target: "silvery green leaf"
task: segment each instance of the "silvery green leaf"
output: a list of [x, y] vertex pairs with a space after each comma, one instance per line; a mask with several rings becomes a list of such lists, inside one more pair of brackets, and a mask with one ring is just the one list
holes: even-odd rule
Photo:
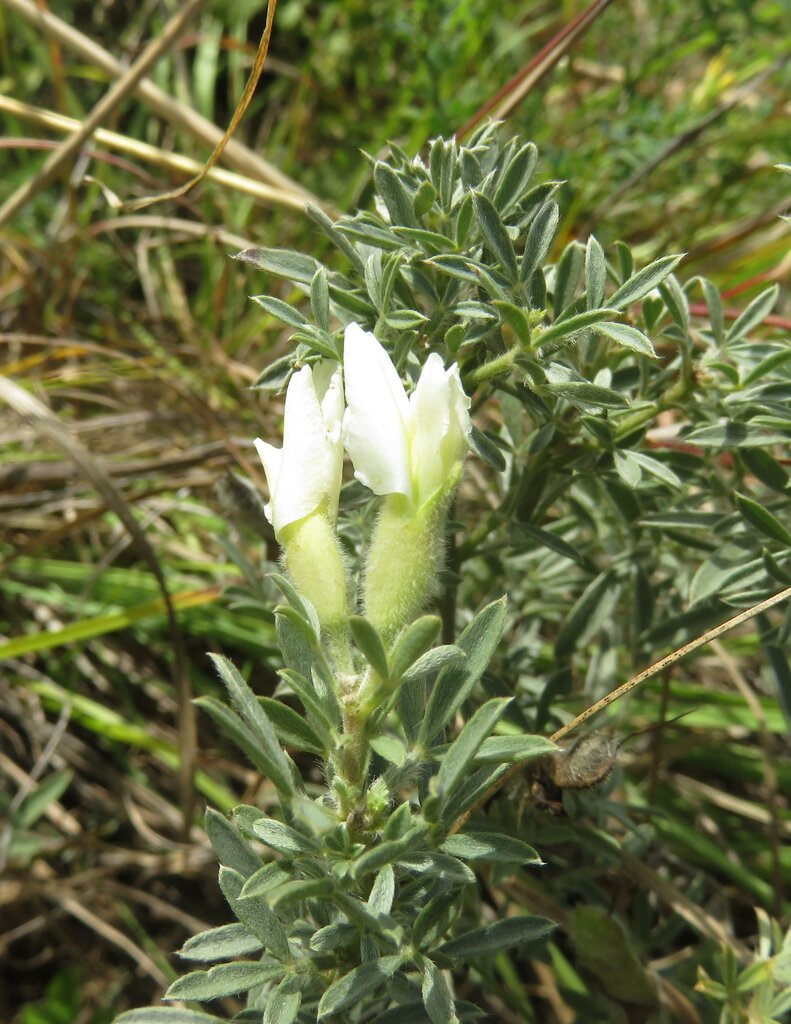
[[468, 438], [471, 450], [488, 465], [499, 472], [503, 472], [506, 468], [506, 460], [497, 444], [491, 435], [473, 426]]
[[370, 740], [370, 747], [385, 760], [394, 765], [401, 765], [404, 761], [407, 754], [407, 750], [405, 744], [398, 737], [387, 735], [379, 735]]
[[427, 831], [427, 827], [423, 822], [412, 827], [398, 839], [383, 840], [363, 853], [352, 863], [351, 876], [356, 879], [363, 877], [385, 865], [400, 859], [402, 855], [421, 847], [421, 842]]
[[702, 447], [735, 448], [763, 447], [775, 444], [788, 444], [791, 440], [791, 436], [766, 430], [762, 424], [748, 423], [732, 420], [724, 420], [717, 424], [697, 428], [683, 436], [684, 442]]
[[[268, 864], [264, 864], [246, 881], [239, 894], [239, 899], [247, 899], [251, 896], [263, 896], [284, 885], [292, 879], [291, 865], [287, 861], [270, 860]], [[250, 831], [255, 823], [252, 819], [245, 822]]]
[[279, 674], [301, 701], [309, 717], [313, 716], [314, 723], [323, 735], [325, 728], [330, 730], [340, 725], [340, 712], [334, 695], [328, 686], [320, 690], [300, 672], [290, 669], [281, 670]]
[[474, 884], [476, 879], [474, 873], [458, 859], [438, 852], [433, 853], [417, 854], [400, 859], [400, 866], [417, 874], [442, 879], [449, 882], [465, 884]]
[[675, 276], [670, 274], [659, 287], [660, 293], [674, 321], [686, 335], [689, 327], [689, 303], [685, 292]]
[[424, 958], [420, 964], [423, 975], [422, 994], [425, 1007], [432, 1024], [458, 1024], [458, 1018], [455, 1012], [452, 996], [442, 973], [433, 961]]
[[426, 747], [445, 725], [469, 696], [488, 665], [497, 647], [504, 626], [506, 605], [503, 598], [486, 606], [463, 631], [458, 640], [457, 646], [466, 654], [465, 660], [445, 667], [441, 672], [432, 691], [419, 732], [419, 742]]
[[226, 686], [234, 704], [258, 745], [258, 756], [267, 774], [281, 794], [290, 795], [294, 793], [294, 785], [290, 762], [280, 746], [274, 728], [254, 695], [234, 665], [223, 656], [210, 654], [211, 659]]
[[439, 946], [439, 951], [450, 957], [470, 957], [488, 955], [513, 946], [545, 939], [558, 926], [547, 918], [536, 916], [514, 916], [468, 932]]
[[323, 739], [303, 717], [287, 705], [278, 700], [267, 697], [257, 697], [258, 701], [272, 723], [279, 740], [284, 745], [302, 751], [323, 755], [329, 746], [329, 735], [325, 734]]
[[308, 320], [301, 312], [280, 299], [265, 295], [250, 296], [254, 301], [266, 311], [284, 323], [295, 328], [300, 328], [308, 324]]
[[186, 941], [181, 949], [177, 951], [177, 955], [185, 959], [202, 962], [209, 962], [221, 960], [227, 960], [260, 952], [263, 947], [261, 941], [249, 932], [243, 924], [234, 922], [199, 933]]
[[418, 328], [428, 322], [428, 318], [417, 310], [400, 309], [391, 311], [385, 318], [386, 323], [395, 330], [402, 331]]
[[207, 712], [218, 725], [223, 733], [247, 756], [252, 764], [264, 775], [269, 775], [269, 762], [260, 750], [252, 732], [239, 717], [226, 704], [211, 696], [196, 697], [193, 702], [196, 706]]
[[605, 569], [587, 586], [570, 610], [557, 635], [555, 643], [555, 650], [558, 657], [564, 657], [570, 655], [584, 639], [593, 635], [611, 613], [621, 590], [621, 585], [610, 569]]
[[322, 997], [318, 1007], [318, 1016], [319, 1020], [358, 1004], [366, 996], [380, 988], [400, 968], [404, 961], [404, 956], [399, 954], [384, 957], [378, 960], [364, 964], [354, 969], [340, 979], [329, 986]]
[[401, 838], [411, 828], [412, 822], [412, 817], [411, 808], [408, 802], [404, 802], [392, 812], [384, 828], [382, 835], [383, 840], [391, 840]]
[[321, 629], [317, 613], [311, 603], [299, 593], [288, 578], [280, 574], [273, 573], [269, 576], [286, 597], [294, 611], [308, 624], [318, 644]]
[[531, 331], [530, 322], [527, 310], [521, 308], [511, 303], [498, 300], [493, 303], [499, 314], [501, 321], [510, 328], [524, 347], [529, 348], [531, 341]]
[[583, 272], [585, 257], [585, 250], [578, 242], [573, 241], [565, 247], [555, 269], [555, 275], [552, 304], [556, 315], [560, 314], [572, 304]]
[[373, 670], [383, 679], [388, 679], [388, 665], [387, 656], [381, 638], [373, 625], [364, 616], [354, 615], [349, 617], [349, 625], [357, 647], [364, 656]]
[[722, 302], [719, 290], [706, 278], [699, 278], [704, 295], [709, 314], [709, 321], [712, 334], [717, 344], [721, 344], [724, 338], [724, 320]]
[[395, 877], [393, 868], [391, 864], [386, 864], [378, 873], [370, 891], [367, 901], [367, 906], [370, 912], [375, 915], [386, 915], [390, 913], [395, 893]]
[[329, 286], [325, 268], [319, 265], [311, 282], [311, 309], [315, 320], [319, 328], [325, 332], [329, 332]]
[[682, 482], [675, 472], [668, 467], [665, 463], [653, 457], [640, 452], [630, 451], [631, 458], [639, 464], [640, 468], [670, 486], [677, 488], [682, 486]]
[[603, 308], [583, 312], [557, 319], [550, 325], [540, 329], [535, 338], [536, 342], [543, 348], [550, 342], [555, 342], [562, 338], [570, 337], [600, 323], [615, 314], [616, 310], [612, 308]]
[[779, 285], [774, 284], [751, 301], [726, 332], [724, 342], [726, 346], [746, 336], [753, 328], [760, 324], [775, 304], [779, 293]]
[[430, 948], [449, 928], [451, 923], [460, 910], [459, 895], [455, 888], [440, 893], [431, 899], [426, 905], [422, 907], [416, 918], [412, 931], [412, 942], [416, 948]]
[[555, 744], [547, 737], [536, 735], [527, 734], [523, 735], [493, 736], [486, 739], [476, 753], [474, 761], [476, 765], [512, 763], [542, 756], [557, 749]]
[[259, 269], [297, 283], [310, 284], [318, 267], [317, 261], [313, 258], [299, 252], [283, 249], [261, 248], [249, 248], [236, 253], [233, 258], [239, 261], [248, 263]]
[[336, 883], [333, 878], [323, 877], [322, 878], [296, 879], [285, 882], [268, 893], [268, 901], [272, 907], [287, 907], [311, 899], [319, 899], [323, 901], [331, 901], [336, 889]]
[[269, 982], [282, 975], [282, 964], [269, 962], [238, 962], [218, 965], [206, 971], [192, 972], [177, 979], [169, 987], [163, 998], [171, 1000], [206, 1001], [246, 992], [252, 988]]
[[518, 269], [516, 256], [513, 244], [495, 207], [489, 199], [480, 192], [473, 192], [473, 201], [476, 217], [487, 246], [498, 262], [500, 267], [506, 275], [510, 282], [515, 283], [518, 276]]
[[379, 194], [384, 202], [390, 217], [391, 225], [418, 227], [415, 216], [412, 196], [408, 188], [395, 171], [388, 165], [382, 162], [376, 162], [374, 169], [374, 183]]
[[622, 284], [610, 298], [610, 305], [619, 310], [623, 309], [643, 298], [663, 281], [674, 269], [685, 254], [676, 254], [661, 257], [630, 277]]
[[233, 823], [229, 821], [220, 813], [212, 808], [208, 808], [205, 815], [204, 826], [213, 848], [220, 863], [236, 871], [246, 879], [262, 866], [261, 858], [256, 854]]
[[620, 477], [628, 487], [635, 488], [639, 484], [642, 477], [642, 472], [639, 464], [633, 458], [631, 452], [615, 449], [613, 453], [613, 458], [615, 469]]
[[362, 260], [354, 247], [342, 233], [337, 230], [335, 222], [319, 207], [312, 203], [307, 203], [306, 211], [310, 219], [319, 226], [338, 248], [345, 254], [357, 271], [362, 270]]
[[501, 214], [506, 212], [523, 197], [536, 165], [538, 157], [537, 148], [532, 142], [528, 142], [520, 148], [509, 162], [496, 189], [493, 201], [496, 208]]
[[584, 381], [576, 381], [572, 380], [548, 383], [545, 387], [546, 391], [563, 398], [574, 404], [582, 407], [593, 406], [620, 408], [627, 407], [629, 403], [622, 395], [610, 389], [597, 386]]
[[318, 848], [317, 843], [311, 838], [303, 835], [291, 827], [273, 819], [261, 816], [253, 825], [252, 831], [264, 844], [284, 855], [309, 855], [315, 853]]
[[590, 235], [587, 243], [585, 259], [585, 273], [586, 305], [589, 310], [599, 308], [604, 298], [607, 276], [606, 260], [601, 245], [594, 236]]
[[358, 929], [346, 922], [335, 922], [316, 931], [311, 938], [309, 944], [311, 950], [318, 953], [328, 953], [347, 945], [359, 937]]
[[265, 897], [241, 898], [244, 881], [241, 875], [229, 868], [221, 867], [219, 877], [220, 887], [231, 908], [239, 919], [263, 944], [277, 959], [286, 959], [290, 956], [286, 932], [282, 924], [266, 903]]
[[410, 681], [430, 675], [445, 667], [465, 658], [464, 652], [458, 647], [454, 645], [441, 645], [426, 652], [417, 659], [403, 676], [403, 681]]
[[745, 520], [762, 533], [772, 539], [786, 546], [791, 547], [791, 534], [785, 526], [772, 512], [763, 505], [746, 495], [734, 492], [734, 504]]
[[436, 779], [438, 791], [448, 797], [452, 794], [464, 777], [467, 768], [481, 744], [490, 733], [505, 711], [512, 698], [493, 698], [481, 706], [464, 726], [459, 735], [448, 749], [443, 758]]
[[172, 1007], [150, 1007], [127, 1011], [119, 1015], [115, 1020], [115, 1024], [227, 1024], [227, 1018], [220, 1018], [201, 1011]]
[[440, 847], [442, 851], [465, 860], [483, 860], [487, 861], [520, 864], [529, 863], [539, 865], [543, 863], [536, 850], [518, 838], [504, 834], [480, 832], [475, 831], [451, 836], [444, 840]]
[[409, 625], [397, 640], [390, 656], [390, 672], [395, 679], [399, 679], [431, 646], [439, 633], [441, 626], [441, 621], [438, 616], [426, 615]]
[[641, 332], [635, 328], [625, 324], [609, 322], [597, 323], [595, 329], [598, 333], [602, 334], [623, 347], [644, 355], [655, 357], [656, 353], [650, 340]]
[[541, 208], [532, 221], [527, 237], [520, 267], [520, 279], [524, 282], [528, 282], [534, 272], [543, 262], [548, 252], [557, 227], [559, 212], [557, 204], [553, 202], [547, 202]]
[[290, 973], [285, 976], [271, 995], [263, 1019], [263, 1024], [292, 1024], [296, 1018], [301, 1004], [301, 978], [297, 975]]

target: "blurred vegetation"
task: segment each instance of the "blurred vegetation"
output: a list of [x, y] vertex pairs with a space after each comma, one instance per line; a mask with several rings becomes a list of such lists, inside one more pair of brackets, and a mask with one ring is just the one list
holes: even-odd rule
[[[25, 1024], [108, 1021], [119, 1009], [155, 1000], [175, 973], [167, 956], [190, 933], [225, 919], [213, 855], [196, 823], [186, 837], [178, 758], [192, 755], [185, 723], [185, 679], [195, 695], [217, 692], [204, 651], [223, 651], [261, 692], [272, 692], [277, 655], [267, 603], [233, 606], [226, 592], [240, 580], [228, 539], [254, 563], [276, 555], [254, 494], [264, 486], [250, 439], [277, 434], [278, 404], [250, 389], [262, 367], [286, 350], [287, 331], [246, 297], [253, 290], [296, 301], [291, 286], [227, 259], [245, 245], [285, 246], [337, 261], [315, 224], [298, 209], [304, 187], [331, 213], [370, 201], [370, 161], [392, 142], [414, 155], [436, 134], [452, 134], [585, 7], [577, 2], [280, 1], [268, 66], [236, 139], [295, 183], [290, 204], [262, 202], [226, 182], [209, 179], [183, 199], [131, 213], [117, 205], [184, 181], [134, 147], [135, 140], [202, 162], [210, 151], [177, 117], [165, 118], [138, 96], [128, 96], [104, 126], [133, 142], [123, 150], [96, 136], [65, 177], [38, 193], [0, 232], [0, 374], [49, 408], [61, 426], [43, 434], [39, 421], [0, 404], [0, 807], [1, 1019]], [[678, 276], [703, 274], [723, 289], [729, 322], [773, 281], [782, 286], [771, 327], [789, 330], [788, 180], [774, 165], [791, 162], [788, 133], [791, 62], [783, 0], [633, 1], [610, 4], [507, 118], [504, 130], [536, 141], [545, 178], [563, 181], [558, 249], [593, 230], [606, 248], [622, 238], [646, 261], [666, 252], [686, 251]], [[718, 948], [725, 936], [738, 957], [769, 946], [755, 946], [755, 904], [780, 917], [788, 914], [770, 852], [789, 832], [788, 703], [778, 709], [776, 694], [791, 692], [784, 659], [766, 660], [753, 630], [730, 637], [664, 682], [638, 692], [618, 722], [624, 734], [657, 718], [657, 706], [696, 713], [626, 753], [605, 809], [658, 807], [656, 845], [619, 873], [598, 796], [583, 796], [576, 813], [604, 819], [583, 846], [575, 819], [541, 820], [541, 850], [562, 878], [552, 897], [529, 891], [536, 882], [521, 876], [488, 896], [502, 913], [520, 901], [554, 917], [568, 915], [570, 901], [611, 904], [639, 938], [638, 961], [658, 974], [671, 959], [678, 968], [666, 997], [674, 1020], [717, 1020], [716, 991], [694, 993], [698, 967], [727, 988], [731, 967]], [[150, 77], [169, 96], [225, 127], [241, 94], [263, 25], [261, 2], [213, 0]], [[25, 4], [0, 0], [0, 95], [82, 121], [114, 80], [98, 64], [20, 13]], [[499, 1020], [565, 1021], [600, 969], [579, 955], [593, 922], [578, 911], [567, 925], [577, 942], [553, 947], [552, 964], [532, 963], [529, 1002], [518, 967], [503, 954], [484, 985]], [[123, 63], [133, 58], [179, 6], [171, 0], [134, 6], [109, 0], [99, 4], [52, 2], [48, 10]], [[0, 100], [0, 201], [33, 178], [62, 133]], [[196, 785], [200, 805], [259, 800], [259, 779], [199, 720]], [[173, 600], [171, 621], [152, 561]], [[779, 851], [785, 886], [791, 872], [786, 846]], [[669, 909], [659, 922], [652, 914], [657, 900]]]

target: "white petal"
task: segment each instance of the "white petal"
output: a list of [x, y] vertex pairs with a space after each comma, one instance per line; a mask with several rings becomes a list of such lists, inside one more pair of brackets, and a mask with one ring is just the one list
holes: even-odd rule
[[332, 519], [336, 515], [342, 468], [342, 449], [339, 439], [333, 440], [328, 435], [319, 399], [314, 386], [311, 368], [306, 366], [291, 378], [286, 394], [283, 449], [279, 452], [266, 444], [256, 445], [262, 458], [270, 487], [270, 516], [277, 537], [288, 524], [303, 518], [323, 506]]
[[449, 410], [450, 414], [450, 421], [447, 435], [443, 441], [443, 457], [446, 462], [450, 459], [457, 460], [463, 457], [469, 446], [469, 436], [472, 429], [472, 425], [469, 414], [471, 400], [463, 390], [458, 365], [454, 363], [446, 372], [450, 394]]
[[447, 469], [443, 460], [442, 443], [448, 432], [450, 421], [450, 388], [441, 357], [436, 353], [432, 353], [424, 364], [415, 390], [410, 397], [410, 458], [413, 479], [416, 486], [418, 503], [422, 503], [432, 495], [443, 483], [447, 474]]
[[265, 513], [270, 523], [273, 521], [271, 496], [275, 493], [282, 460], [282, 450], [275, 447], [260, 439], [255, 439], [254, 444], [263, 465], [269, 490], [270, 502], [265, 505]]
[[330, 439], [335, 442], [340, 440], [343, 415], [345, 406], [344, 399], [342, 370], [338, 363], [328, 360], [322, 360], [313, 366], [313, 377], [314, 385], [320, 404], [325, 428]]
[[389, 356], [373, 334], [363, 331], [356, 323], [346, 327], [344, 351], [344, 370], [347, 407], [343, 424], [344, 443], [354, 465], [356, 477], [377, 494], [400, 493], [412, 497], [412, 487], [410, 478], [406, 424], [409, 413], [409, 404], [397, 372]]

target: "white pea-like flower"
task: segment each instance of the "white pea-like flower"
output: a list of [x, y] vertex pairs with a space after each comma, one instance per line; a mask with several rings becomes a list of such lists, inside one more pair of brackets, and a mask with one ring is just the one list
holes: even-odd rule
[[270, 501], [264, 509], [281, 544], [284, 532], [290, 525], [320, 511], [331, 522], [336, 521], [343, 463], [342, 427], [344, 404], [341, 368], [334, 361], [322, 360], [312, 366], [306, 366], [293, 375], [288, 385], [285, 402], [283, 447], [278, 449], [260, 439], [255, 439], [255, 446], [263, 464], [269, 488]]
[[467, 450], [471, 425], [468, 411], [470, 400], [463, 390], [457, 364], [445, 370], [441, 357], [433, 352], [426, 360], [414, 391], [407, 396], [396, 369], [389, 356], [375, 336], [353, 323], [346, 327], [344, 347], [344, 368], [346, 407], [343, 423], [343, 441], [360, 481], [378, 495], [401, 494], [416, 511], [439, 495], [443, 496], [458, 483], [461, 463]]

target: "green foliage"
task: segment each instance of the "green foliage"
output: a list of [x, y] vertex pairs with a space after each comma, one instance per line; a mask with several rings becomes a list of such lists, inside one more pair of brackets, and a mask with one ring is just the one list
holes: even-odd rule
[[[771, 594], [790, 562], [785, 483], [769, 498], [739, 451], [762, 451], [763, 476], [781, 483], [770, 446], [791, 439], [791, 422], [781, 407], [788, 383], [783, 343], [750, 336], [777, 297], [774, 289], [759, 297], [727, 332], [692, 327], [687, 288], [672, 275], [681, 257], [664, 256], [637, 270], [623, 247], [614, 262], [594, 239], [565, 246], [554, 263], [547, 260], [558, 212], [546, 189], [533, 183], [536, 150], [486, 128], [466, 146], [437, 138], [425, 162], [399, 154], [374, 166], [379, 211], [317, 221], [340, 250], [343, 272], [293, 252], [249, 248], [236, 257], [271, 275], [287, 278], [305, 297], [303, 307], [258, 299], [292, 331], [294, 363], [340, 355], [343, 337], [331, 325], [357, 319], [388, 343], [403, 374], [413, 380], [427, 347], [457, 361], [473, 401], [499, 411], [500, 428], [489, 437], [493, 502], [454, 550], [452, 572], [470, 571], [476, 589], [457, 582], [460, 607], [500, 588], [518, 566], [529, 570], [515, 590], [514, 615], [531, 615], [554, 653], [553, 672], [530, 668], [526, 651], [504, 645], [506, 600], [485, 603], [452, 644], [435, 646], [440, 620], [424, 615], [388, 645], [364, 616], [351, 616], [346, 646], [325, 645], [316, 612], [285, 577], [276, 580], [289, 602], [275, 609], [285, 666], [281, 678], [301, 700], [306, 719], [271, 698], [257, 698], [227, 658], [213, 657], [237, 713], [210, 697], [200, 702], [274, 786], [280, 800], [279, 817], [243, 805], [230, 823], [210, 810], [205, 826], [221, 863], [220, 887], [240, 923], [204, 933], [188, 941], [181, 953], [215, 965], [175, 980], [165, 998], [204, 1001], [244, 994], [251, 1019], [290, 1021], [401, 1011], [403, 1018], [451, 1023], [464, 1018], [449, 981], [513, 950], [539, 952], [556, 925], [533, 913], [482, 924], [475, 872], [510, 873], [554, 857], [552, 829], [535, 827], [536, 848], [522, 838], [518, 817], [480, 808], [514, 760], [541, 778], [547, 755], [572, 757], [535, 732], [559, 720], [558, 681], [592, 653], [599, 671], [593, 692], [610, 687], [659, 638], [688, 639], [702, 622]], [[590, 903], [575, 910], [567, 926], [578, 964], [600, 1004], [658, 1008], [657, 993], [632, 947], [628, 930], [593, 895]], [[708, 840], [661, 819], [655, 826], [665, 839], [705, 858], [760, 899], [769, 899], [766, 883], [707, 847]], [[552, 782], [571, 791], [607, 776], [616, 757], [605, 742], [599, 767], [595, 743]], [[326, 792], [311, 797], [282, 744], [322, 758]], [[616, 856], [619, 844], [582, 825], [573, 840]], [[350, 551], [362, 549], [366, 515], [347, 528]], [[667, 440], [656, 421], [683, 411], [684, 421]], [[258, 387], [270, 389], [275, 377], [265, 369]], [[653, 604], [645, 604], [639, 586], [653, 591]], [[690, 557], [688, 533], [700, 538]], [[604, 801], [595, 814], [615, 813]]]
[[[763, 594], [787, 586], [787, 329], [761, 324], [789, 237], [777, 220], [789, 180], [772, 165], [787, 158], [787, 63], [731, 107], [737, 89], [784, 51], [787, 10], [774, 0], [712, 4], [613, 5], [509, 116], [509, 132], [527, 131], [543, 151], [524, 143], [493, 193], [479, 182], [455, 217], [451, 251], [435, 209], [453, 210], [453, 166], [435, 156], [438, 183], [419, 181], [396, 244], [374, 256], [315, 210], [313, 223], [209, 180], [184, 203], [127, 223], [107, 201], [170, 187], [170, 176], [135, 155], [119, 158], [97, 136], [69, 177], [47, 189], [3, 233], [4, 373], [40, 394], [114, 474], [155, 548], [174, 599], [203, 716], [197, 791], [227, 811], [240, 793], [282, 818], [268, 779], [252, 794], [256, 772], [235, 765], [224, 736], [244, 736], [203, 653], [219, 649], [239, 667], [314, 800], [322, 784], [315, 762], [337, 748], [343, 710], [300, 622], [272, 616], [276, 588], [261, 576], [275, 557], [268, 529], [242, 439], [276, 433], [276, 403], [257, 408], [246, 369], [282, 352], [290, 332], [304, 353], [338, 353], [338, 326], [353, 315], [398, 341], [402, 329], [416, 333], [419, 345], [400, 365], [413, 380], [427, 340], [450, 361], [459, 358], [480, 409], [472, 463], [460, 497], [441, 601], [444, 646], [435, 646], [439, 620], [429, 621], [388, 655], [386, 690], [396, 709], [369, 736], [370, 768], [410, 793], [422, 784], [409, 753], [426, 747], [425, 773], [434, 774], [449, 743], [485, 700], [513, 698], [453, 799], [464, 808], [511, 762], [552, 750], [542, 735], [648, 661]], [[83, 924], [46, 905], [47, 929], [30, 932], [52, 892], [69, 894], [140, 945], [135, 964], [105, 936], [94, 933], [86, 1005], [130, 1005], [160, 994], [162, 979], [139, 965], [183, 939], [183, 924], [156, 909], [152, 893], [213, 925], [228, 918], [206, 869], [174, 873], [157, 835], [137, 831], [140, 805], [153, 833], [175, 837], [184, 807], [174, 781], [179, 759], [190, 761], [187, 734], [173, 730], [172, 642], [159, 589], [118, 532], [116, 518], [49, 446], [14, 417], [3, 421], [2, 711], [11, 759], [30, 772], [55, 714], [69, 708], [68, 734], [21, 808], [36, 818], [0, 836], [17, 899], [6, 906], [12, 956], [35, 966], [10, 978], [9, 999], [36, 1000], [57, 964], [87, 942]], [[468, 862], [496, 915], [557, 913], [572, 904], [611, 910], [641, 964], [689, 949], [689, 960], [664, 960], [662, 985], [679, 987], [708, 1024], [720, 1007], [692, 988], [698, 962], [719, 980], [704, 920], [680, 919], [666, 885], [744, 934], [751, 901], [781, 904], [789, 863], [773, 864], [770, 831], [787, 829], [788, 764], [778, 755], [790, 718], [789, 628], [771, 615], [727, 642], [727, 653], [757, 693], [752, 706], [732, 686], [726, 655], [687, 660], [662, 691], [650, 683], [619, 711], [619, 735], [683, 710], [683, 722], [623, 748], [624, 766], [600, 792], [548, 793], [556, 819], [512, 789], [437, 850]], [[367, 150], [400, 175], [383, 146], [392, 137], [413, 154], [435, 133], [450, 134], [577, 12], [574, 5], [407, 2], [406, 6], [280, 0], [270, 65], [237, 136], [337, 209], [370, 208]], [[182, 47], [156, 65], [157, 84], [223, 124], [240, 94], [261, 22], [261, 4], [213, 0]], [[8, 9], [0, 20], [4, 92], [81, 119], [112, 78]], [[525, 981], [536, 974], [517, 946], [454, 971], [469, 997], [534, 1020]], [[69, 10], [69, 21], [124, 60], [160, 27], [168, 11], [111, 2]], [[581, 962], [564, 924], [546, 950], [561, 996], [585, 1020], [633, 1019], [602, 992], [603, 978]], [[374, 1014], [383, 1023], [446, 1015], [453, 977], [428, 958], [415, 960], [400, 1007]], [[8, 191], [31, 179], [58, 133], [7, 114], [2, 179]], [[466, 674], [454, 626], [508, 590], [504, 628], [480, 672]], [[111, 127], [179, 154], [205, 156], [193, 137], [130, 95]], [[458, 907], [452, 888], [420, 911], [428, 945], [480, 923], [473, 901]], [[263, 279], [223, 254], [253, 244], [306, 250], [281, 280]], [[684, 249], [689, 256], [652, 292], [611, 314], [618, 290], [656, 257]], [[417, 743], [427, 692], [445, 671], [444, 700], [432, 708], [441, 719], [455, 681], [473, 680], [437, 734]], [[433, 331], [429, 283], [447, 282], [453, 270], [462, 294], [443, 336]], [[345, 541], [351, 553], [370, 524], [370, 509], [347, 489]], [[397, 861], [364, 874], [370, 907], [384, 913]], [[545, 868], [496, 859], [495, 835], [539, 849]], [[511, 248], [526, 282], [542, 269], [548, 294], [511, 302]], [[515, 238], [515, 201], [533, 173], [535, 219]], [[346, 957], [343, 923], [317, 930], [312, 948]], [[393, 812], [369, 850], [402, 838], [415, 823]], [[270, 393], [284, 387], [295, 355], [291, 350], [262, 373]], [[207, 1021], [209, 1015], [177, 1009], [140, 1011], [137, 1020]], [[654, 881], [631, 876], [617, 842], [655, 869]], [[231, 934], [224, 958], [257, 957], [260, 946]], [[234, 556], [218, 554], [227, 515], [233, 518]], [[298, 994], [285, 976], [278, 1003], [291, 1013]], [[457, 259], [470, 245], [487, 281]], [[238, 847], [230, 868], [245, 878], [252, 867]], [[406, 241], [435, 258], [423, 268], [413, 252], [402, 258]], [[6, 815], [17, 784], [8, 774], [0, 814]], [[520, 359], [488, 366], [518, 340]], [[768, 754], [757, 745], [759, 711], [769, 734]], [[122, 890], [145, 848], [149, 867]], [[277, 856], [246, 833], [255, 858]], [[473, 1020], [476, 1010], [457, 998], [455, 1014]], [[541, 379], [544, 355], [562, 368]], [[252, 741], [245, 757], [267, 772]], [[653, 389], [674, 399], [657, 412]], [[489, 859], [464, 858], [481, 841]], [[283, 888], [276, 909], [303, 891]], [[323, 886], [327, 879], [302, 877], [295, 886]], [[338, 273], [360, 292], [343, 296]], [[250, 887], [266, 894], [274, 874]], [[506, 219], [503, 236], [487, 203]]]

